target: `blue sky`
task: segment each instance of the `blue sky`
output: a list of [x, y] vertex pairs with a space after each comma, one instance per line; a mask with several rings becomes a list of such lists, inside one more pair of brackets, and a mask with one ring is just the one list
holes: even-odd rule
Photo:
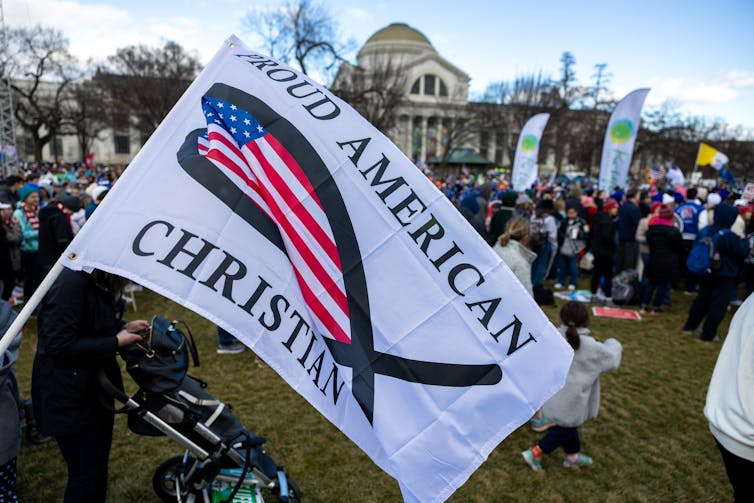
[[[353, 38], [359, 46], [374, 32], [392, 22], [405, 22], [426, 34], [439, 53], [470, 75], [472, 92], [481, 92], [490, 81], [511, 79], [518, 74], [541, 70], [555, 77], [561, 53], [567, 49], [575, 55], [577, 77], [581, 83], [588, 83], [595, 64], [605, 62], [612, 75], [611, 87], [618, 98], [636, 87], [652, 87], [646, 106], [656, 106], [668, 99], [678, 102], [682, 111], [711, 117], [718, 116], [733, 124], [742, 124], [754, 132], [754, 0], [685, 1], [656, 1], [609, 2], [593, 0], [463, 1], [325, 0], [337, 17], [344, 35]], [[226, 0], [99, 1], [95, 0], [4, 0], [6, 23], [11, 26], [41, 23], [62, 29], [71, 39], [71, 51], [83, 58], [102, 58], [121, 46], [137, 43], [157, 44], [168, 38], [198, 52], [202, 60], [207, 61], [229, 33], [235, 33], [254, 48], [261, 40], [244, 29], [241, 19], [250, 12], [279, 7], [283, 2]]]

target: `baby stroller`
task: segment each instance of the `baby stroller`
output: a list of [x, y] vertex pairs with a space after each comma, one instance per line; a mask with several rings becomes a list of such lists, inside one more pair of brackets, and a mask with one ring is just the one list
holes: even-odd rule
[[193, 338], [188, 330], [189, 338], [164, 318], [155, 317], [152, 322], [149, 343], [120, 352], [127, 364], [127, 370], [140, 389], [130, 397], [113, 384], [102, 370], [99, 374], [99, 385], [105, 394], [123, 404], [119, 411], [128, 414], [128, 426], [135, 434], [151, 436], [167, 436], [183, 447], [185, 453], [165, 460], [156, 470], [153, 477], [153, 489], [163, 502], [196, 502], [247, 501], [252, 502], [277, 501], [293, 503], [300, 503], [301, 495], [298, 486], [268, 454], [263, 447], [265, 440], [246, 429], [232, 413], [229, 405], [217, 400], [206, 391], [207, 383], [187, 375], [189, 351], [196, 367], [199, 362]]

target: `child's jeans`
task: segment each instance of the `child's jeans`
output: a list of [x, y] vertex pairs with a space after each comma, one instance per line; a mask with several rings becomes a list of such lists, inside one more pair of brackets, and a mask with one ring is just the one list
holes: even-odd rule
[[544, 453], [548, 454], [562, 446], [566, 454], [572, 454], [579, 453], [581, 448], [580, 440], [577, 428], [570, 428], [558, 426], [553, 426], [537, 444]]
[[565, 256], [561, 254], [559, 259], [560, 261], [558, 271], [558, 283], [565, 285], [565, 279], [567, 274], [570, 275], [570, 284], [576, 286], [579, 274], [578, 263], [578, 255], [570, 256]]

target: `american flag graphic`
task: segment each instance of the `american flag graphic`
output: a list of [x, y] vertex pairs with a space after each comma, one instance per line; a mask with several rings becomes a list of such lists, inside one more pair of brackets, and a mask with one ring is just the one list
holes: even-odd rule
[[341, 342], [351, 343], [348, 307], [341, 264], [332, 231], [322, 205], [302, 168], [284, 146], [249, 113], [234, 104], [206, 95], [202, 100], [202, 109], [206, 119], [207, 130], [198, 136], [198, 152], [209, 160], [253, 201], [278, 227], [303, 298], [318, 329], [322, 335]]
[[653, 164], [649, 170], [649, 178], [655, 180], [660, 180], [666, 176], [666, 170], [663, 165]]

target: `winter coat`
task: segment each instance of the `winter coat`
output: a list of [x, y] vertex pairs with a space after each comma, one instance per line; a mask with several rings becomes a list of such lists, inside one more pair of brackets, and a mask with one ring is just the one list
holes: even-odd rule
[[655, 218], [655, 223], [650, 223], [646, 236], [649, 249], [649, 257], [646, 270], [646, 274], [652, 284], [658, 284], [675, 281], [680, 277], [681, 269], [681, 261], [684, 255], [683, 239], [679, 230], [675, 226], [659, 223]]
[[754, 391], [754, 373], [751, 368], [754, 357], [754, 295], [750, 295], [737, 311], [732, 319], [729, 330], [721, 349], [710, 382], [704, 410], [712, 434], [725, 449], [739, 457], [754, 462]]
[[641, 219], [638, 224], [635, 236], [636, 242], [639, 243], [639, 249], [640, 253], [649, 254], [649, 249], [646, 236], [647, 235], [648, 227], [649, 216]]
[[76, 235], [81, 229], [86, 221], [85, 211], [84, 207], [77, 212], [71, 215], [71, 226], [73, 234]]
[[571, 257], [578, 254], [586, 245], [586, 241], [589, 231], [589, 227], [582, 218], [578, 217], [574, 220], [564, 219], [560, 222], [558, 230], [558, 240], [560, 244], [559, 250], [562, 255]]
[[461, 214], [471, 225], [482, 238], [486, 240], [487, 238], [487, 232], [485, 226], [485, 217], [484, 212], [480, 211], [473, 213], [471, 209], [467, 206], [462, 206], [458, 209]]
[[12, 216], [9, 221], [2, 226], [4, 226], [5, 236], [13, 269], [15, 271], [21, 271], [20, 245], [22, 240], [22, 233], [19, 221]]
[[19, 200], [18, 195], [11, 190], [9, 186], [5, 183], [0, 183], [0, 202], [5, 202], [15, 206]]
[[120, 371], [115, 358], [118, 345], [116, 335], [124, 325], [123, 321], [116, 318], [116, 305], [112, 292], [98, 285], [91, 275], [84, 272], [64, 269], [45, 296], [39, 308], [38, 321], [38, 344], [32, 372], [32, 394], [34, 411], [40, 430], [49, 435], [57, 436], [77, 433], [111, 413], [98, 399], [96, 376], [98, 369], [103, 368], [110, 379], [117, 386], [122, 386]]
[[684, 240], [693, 240], [695, 239], [699, 229], [699, 222], [700, 214], [704, 211], [704, 207], [700, 203], [695, 200], [689, 200], [678, 206], [675, 210], [676, 216], [677, 214], [683, 223], [682, 232], [682, 236]]
[[620, 242], [635, 242], [636, 229], [641, 218], [641, 212], [636, 204], [629, 200], [620, 205], [618, 215], [617, 229]]
[[8, 242], [6, 232], [0, 232], [0, 277], [5, 278], [14, 278], [14, 268], [12, 258], [12, 251], [13, 245]]
[[[699, 218], [698, 229], [700, 230], [714, 223], [715, 219], [715, 211], [716, 207], [713, 207], [699, 213]], [[736, 215], [736, 217], [729, 227], [735, 234], [742, 238], [745, 238], [745, 223], [743, 219], [740, 215]]]
[[[19, 416], [19, 407], [20, 399], [18, 393], [18, 388], [13, 369], [13, 365], [17, 358], [22, 336], [20, 331], [12, 341], [10, 345], [3, 355], [0, 355], [0, 433], [0, 466], [18, 455], [21, 445], [21, 434]], [[15, 313], [7, 302], [0, 300], [0, 336], [5, 333], [16, 317]]]
[[[748, 241], [741, 238], [733, 232], [726, 231], [717, 238], [717, 250], [720, 254], [721, 268], [713, 274], [725, 277], [737, 277], [744, 260], [749, 252]], [[720, 204], [715, 208], [714, 217], [714, 223], [704, 232], [716, 233], [723, 229], [730, 229], [738, 215], [737, 209], [731, 205], [725, 204]]]
[[21, 251], [29, 253], [36, 253], [38, 250], [38, 230], [34, 230], [32, 225], [27, 218], [23, 208], [20, 206], [14, 211], [14, 215], [19, 221], [22, 233], [22, 241], [20, 247]]
[[38, 257], [37, 259], [41, 274], [44, 275], [54, 264], [73, 239], [73, 233], [66, 216], [64, 212], [57, 207], [57, 205], [51, 204], [41, 209], [38, 214], [39, 222], [39, 236]]
[[493, 215], [490, 223], [487, 242], [491, 245], [494, 245], [499, 237], [504, 233], [507, 223], [515, 214], [515, 207], [500, 206], [502, 207]]
[[593, 224], [591, 228], [591, 252], [596, 257], [612, 257], [616, 251], [615, 234], [615, 223], [613, 217], [609, 214], [603, 211], [596, 214], [593, 219]]
[[521, 283], [532, 298], [533, 295], [531, 276], [531, 265], [538, 255], [519, 242], [511, 239], [506, 246], [501, 246], [499, 242], [493, 248], [495, 252], [499, 255]]
[[[558, 426], [569, 427], [578, 427], [588, 420], [595, 418], [598, 414], [600, 402], [600, 374], [617, 368], [620, 364], [622, 352], [622, 345], [615, 339], [611, 338], [602, 343], [589, 336], [589, 330], [585, 328], [579, 328], [580, 346], [575, 352], [564, 387], [544, 404], [542, 411], [544, 416], [554, 421]], [[562, 326], [558, 329], [564, 336], [567, 328]]]

